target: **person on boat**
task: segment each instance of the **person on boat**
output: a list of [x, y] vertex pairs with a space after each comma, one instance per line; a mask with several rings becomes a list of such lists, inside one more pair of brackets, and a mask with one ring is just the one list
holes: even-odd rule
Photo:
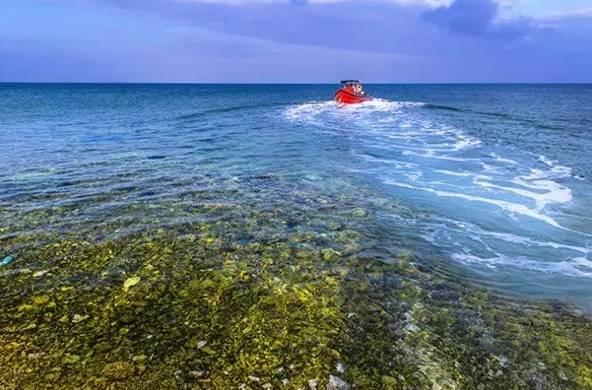
[[365, 92], [362, 85], [360, 84], [355, 84], [354, 88], [355, 92], [359, 95], [365, 95]]
[[357, 92], [355, 84], [351, 84], [346, 86], [342, 89], [349, 93], [356, 94]]

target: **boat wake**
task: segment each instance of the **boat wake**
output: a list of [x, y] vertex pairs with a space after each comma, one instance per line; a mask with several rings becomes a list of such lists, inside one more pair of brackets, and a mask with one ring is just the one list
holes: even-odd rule
[[338, 104], [333, 101], [316, 102], [306, 103], [289, 107], [284, 114], [289, 120], [307, 122], [313, 122], [325, 116], [336, 116], [352, 114], [366, 114], [379, 112], [390, 113], [397, 113], [402, 109], [408, 107], [422, 107], [425, 103], [411, 102], [399, 102], [380, 99], [373, 99], [373, 100], [353, 105], [342, 105]]
[[353, 154], [360, 166], [349, 167], [349, 174], [365, 175], [382, 190], [419, 212], [414, 220], [401, 221], [397, 216], [390, 216], [396, 226], [414, 231], [431, 245], [440, 249], [452, 259], [461, 263], [505, 270], [519, 269], [575, 277], [592, 278], [592, 224], [584, 225], [569, 210], [578, 200], [573, 189], [579, 179], [572, 176], [572, 169], [544, 157], [498, 145], [488, 145], [466, 131], [434, 114], [425, 103], [376, 100], [353, 106], [338, 107], [332, 102], [307, 103], [286, 108], [285, 116], [288, 120], [307, 125], [313, 130], [340, 137], [350, 137]]

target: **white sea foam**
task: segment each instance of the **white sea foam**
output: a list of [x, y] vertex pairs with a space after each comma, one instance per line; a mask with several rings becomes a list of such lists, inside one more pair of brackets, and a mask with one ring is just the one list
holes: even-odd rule
[[285, 117], [292, 121], [305, 121], [309, 122], [313, 120], [316, 116], [326, 111], [335, 109], [336, 107], [335, 103], [331, 101], [326, 102], [322, 102], [306, 103], [293, 106], [289, 107], [285, 112]]
[[470, 177], [474, 176], [474, 174], [469, 172], [464, 171], [460, 172], [451, 171], [447, 170], [435, 169], [434, 172], [440, 173], [446, 175], [462, 177]]
[[340, 107], [331, 102], [310, 103], [291, 107], [286, 110], [287, 119], [317, 126], [316, 130], [342, 137], [345, 131], [352, 140], [352, 155], [364, 162], [364, 169], [351, 168], [350, 173], [370, 175], [388, 188], [392, 188], [397, 197], [409, 200], [416, 207], [422, 208], [424, 217], [411, 220], [393, 216], [397, 223], [417, 229], [420, 236], [433, 245], [453, 254], [452, 258], [467, 265], [477, 263], [490, 267], [515, 267], [547, 273], [555, 273], [579, 277], [592, 277], [592, 229], [584, 230], [570, 227], [573, 217], [561, 211], [574, 201], [574, 193], [568, 182], [572, 179], [571, 169], [545, 157], [505, 150], [501, 147], [485, 145], [477, 138], [460, 129], [434, 120], [429, 111], [421, 109], [424, 104], [376, 100], [361, 105]]
[[477, 264], [486, 266], [494, 269], [498, 267], [502, 266], [520, 269], [527, 269], [552, 274], [560, 274], [568, 276], [581, 278], [582, 277], [588, 278], [592, 277], [592, 262], [582, 258], [573, 258], [568, 261], [550, 262], [543, 262], [520, 256], [513, 256], [499, 255], [491, 257], [485, 257], [464, 253], [453, 253], [451, 257], [460, 262], [468, 264]]
[[445, 191], [427, 187], [416, 186], [391, 180], [385, 180], [385, 183], [391, 185], [403, 188], [408, 188], [428, 192], [441, 197], [458, 198], [473, 202], [478, 202], [493, 205], [498, 207], [513, 214], [518, 214], [532, 218], [546, 223], [557, 228], [562, 228], [554, 219], [535, 209], [530, 208], [525, 205], [492, 198], [488, 198], [480, 196], [470, 195], [465, 193]]
[[[315, 117], [325, 114], [331, 114], [335, 115], [352, 113], [355, 114], [366, 114], [376, 112], [389, 112], [393, 113], [405, 108], [423, 107], [425, 103], [417, 102], [408, 102], [392, 101], [380, 99], [373, 99], [373, 100], [354, 105], [341, 105], [331, 101], [313, 102], [295, 105], [288, 108], [285, 112], [285, 117], [292, 121], [301, 121], [308, 122], [315, 121]], [[382, 118], [382, 123], [390, 123], [390, 118]]]
[[518, 186], [514, 187], [509, 185], [499, 185], [491, 182], [491, 176], [485, 180], [483, 176], [475, 178], [474, 183], [484, 188], [495, 189], [499, 190], [500, 192], [513, 193], [532, 200], [535, 205], [534, 210], [541, 214], [547, 205], [555, 203], [566, 203], [572, 200], [572, 193], [570, 189], [551, 180], [546, 175], [539, 171], [533, 170], [531, 175], [523, 176], [519, 176], [511, 179], [511, 183], [514, 183]]
[[[424, 227], [426, 231], [422, 236], [426, 241], [438, 246], [445, 246], [453, 253], [451, 258], [466, 264], [478, 264], [489, 268], [508, 267], [552, 274], [560, 274], [579, 278], [592, 276], [592, 247], [587, 244], [581, 245], [566, 244], [554, 241], [557, 237], [548, 237], [548, 240], [538, 239], [508, 232], [497, 232], [484, 229], [475, 224], [443, 217], [437, 217], [431, 222], [424, 222]], [[553, 257], [544, 261], [534, 254], [553, 253]], [[453, 237], [464, 237], [463, 243], [454, 240]], [[477, 245], [468, 245], [472, 241]]]
[[509, 164], [518, 164], [516, 161], [508, 158], [504, 158], [499, 156], [495, 153], [491, 153], [490, 156], [494, 158], [496, 161]]

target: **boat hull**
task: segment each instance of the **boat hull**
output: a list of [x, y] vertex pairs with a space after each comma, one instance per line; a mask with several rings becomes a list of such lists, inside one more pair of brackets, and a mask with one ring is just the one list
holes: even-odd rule
[[372, 100], [372, 97], [366, 95], [362, 95], [356, 94], [342, 89], [337, 91], [334, 98], [335, 101], [340, 104], [358, 104], [362, 103], [366, 101]]

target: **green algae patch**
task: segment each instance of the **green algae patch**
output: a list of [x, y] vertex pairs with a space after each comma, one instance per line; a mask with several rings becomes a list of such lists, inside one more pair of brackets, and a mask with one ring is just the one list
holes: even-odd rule
[[321, 253], [323, 260], [330, 262], [337, 261], [340, 257], [340, 253], [330, 248], [326, 248], [328, 249], [323, 249], [322, 248]]
[[141, 277], [137, 276], [135, 277], [131, 277], [125, 280], [124, 284], [123, 285], [123, 290], [126, 291], [127, 291], [132, 287], [136, 285], [141, 281]]
[[66, 355], [63, 360], [65, 364], [72, 365], [78, 363], [81, 359], [82, 358], [78, 355], [72, 355], [68, 354], [70, 355]]
[[101, 372], [104, 376], [115, 381], [119, 381], [123, 380], [128, 379], [134, 376], [136, 369], [134, 364], [127, 362], [121, 361], [110, 363], [105, 365]]
[[[588, 389], [586, 373], [580, 371], [580, 367], [590, 367], [592, 363], [592, 341], [586, 335], [592, 328], [589, 318], [572, 314], [556, 306], [500, 298], [474, 288], [437, 279], [431, 274], [423, 272], [404, 259], [391, 267], [375, 262], [352, 266], [350, 273], [351, 283], [346, 281], [342, 287], [346, 292], [348, 310], [355, 311], [355, 315], [349, 316], [349, 349], [344, 362], [348, 367], [346, 378], [356, 388], [375, 388], [379, 382], [386, 388], [408, 389], [523, 388]], [[363, 285], [352, 280], [367, 279]]]
[[424, 389], [535, 388], [590, 389], [592, 360], [591, 322], [587, 317], [576, 315], [561, 307], [497, 297], [479, 289], [439, 277], [418, 265], [420, 261], [407, 251], [387, 262], [355, 256], [358, 233], [334, 226], [332, 242], [309, 232], [300, 232], [270, 241], [235, 241], [240, 225], [213, 223], [177, 231], [163, 229], [94, 243], [73, 237], [22, 247], [18, 262], [29, 272], [12, 272], [1, 276], [0, 357], [0, 382], [11, 388], [81, 388], [310, 389]]
[[[340, 286], [329, 270], [317, 268], [323, 261], [318, 250], [296, 250], [287, 244], [234, 246], [221, 251], [188, 238], [164, 240], [139, 236], [119, 241], [110, 241], [96, 245], [66, 241], [35, 249], [31, 254], [30, 260], [46, 259], [61, 265], [35, 284], [35, 294], [29, 299], [31, 279], [20, 274], [11, 275], [1, 279], [3, 302], [3, 316], [0, 322], [0, 329], [19, 345], [0, 343], [2, 358], [1, 364], [15, 368], [4, 371], [0, 378], [12, 387], [24, 383], [38, 387], [59, 385], [65, 387], [89, 386], [104, 387], [116, 383], [126, 386], [157, 387], [237, 388], [242, 385], [267, 384], [276, 388], [287, 382], [294, 387], [305, 386], [311, 378], [328, 378], [340, 355], [339, 345], [345, 326], [341, 314]], [[25, 357], [31, 351], [39, 351], [38, 364], [32, 367]]]

